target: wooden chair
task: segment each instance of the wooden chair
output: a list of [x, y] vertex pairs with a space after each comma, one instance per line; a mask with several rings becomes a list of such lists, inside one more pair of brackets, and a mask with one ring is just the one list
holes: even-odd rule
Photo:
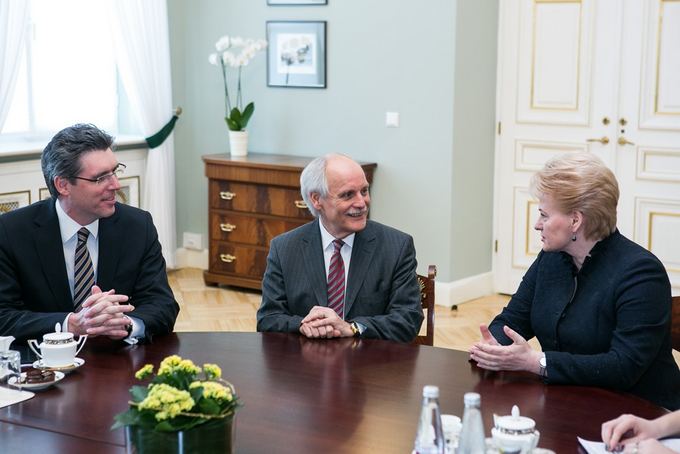
[[672, 299], [671, 329], [672, 344], [672, 348], [676, 350], [680, 351], [680, 296], [673, 296]]
[[432, 346], [434, 338], [434, 326], [435, 304], [435, 278], [437, 273], [437, 269], [435, 265], [430, 265], [428, 268], [428, 276], [417, 275], [418, 282], [420, 287], [421, 304], [425, 314], [426, 328], [426, 335], [419, 335], [414, 339], [413, 343], [423, 345], [427, 345]]

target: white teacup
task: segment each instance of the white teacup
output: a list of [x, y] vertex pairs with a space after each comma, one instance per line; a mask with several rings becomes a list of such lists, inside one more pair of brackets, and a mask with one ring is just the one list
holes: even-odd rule
[[29, 347], [41, 358], [43, 366], [48, 367], [63, 367], [72, 365], [75, 361], [75, 357], [84, 345], [88, 335], [81, 335], [77, 342], [74, 338], [73, 333], [67, 332], [46, 333], [43, 337], [43, 342], [38, 345], [37, 341], [33, 339], [28, 341]]

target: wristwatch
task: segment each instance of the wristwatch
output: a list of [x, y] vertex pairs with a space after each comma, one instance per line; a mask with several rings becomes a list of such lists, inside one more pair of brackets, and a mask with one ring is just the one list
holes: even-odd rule
[[351, 322], [350, 325], [351, 331], [352, 329], [353, 336], [358, 337], [361, 333], [361, 332], [357, 323], [355, 322]]
[[547, 365], [546, 356], [544, 352], [539, 360], [539, 373], [541, 377], [546, 378], [547, 376]]

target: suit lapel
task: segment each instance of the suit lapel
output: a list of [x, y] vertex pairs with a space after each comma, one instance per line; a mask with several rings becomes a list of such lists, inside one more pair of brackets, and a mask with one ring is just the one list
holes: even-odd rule
[[366, 276], [375, 251], [376, 243], [376, 236], [372, 226], [369, 222], [365, 229], [356, 233], [351, 258], [346, 292], [345, 307], [345, 313], [349, 313]]
[[327, 285], [325, 273], [325, 266], [320, 232], [317, 218], [313, 223], [309, 224], [307, 231], [302, 238], [302, 252], [306, 270], [309, 278], [309, 284], [313, 290], [317, 301], [317, 305], [322, 306], [327, 306]]
[[117, 208], [113, 215], [107, 218], [101, 218], [99, 222], [99, 252], [97, 272], [97, 284], [104, 292], [114, 287], [113, 283], [120, 256], [124, 243], [124, 232], [115, 227], [119, 219], [119, 209], [117, 203]]
[[45, 202], [35, 221], [34, 240], [41, 267], [53, 296], [55, 303], [60, 309], [68, 311], [72, 309], [73, 302], [69, 286], [58, 218], [55, 207], [56, 199]]

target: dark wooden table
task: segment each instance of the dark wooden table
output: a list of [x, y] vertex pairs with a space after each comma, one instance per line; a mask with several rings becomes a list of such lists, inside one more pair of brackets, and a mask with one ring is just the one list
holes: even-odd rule
[[53, 388], [36, 394], [33, 399], [0, 410], [0, 451], [16, 453], [27, 452], [116, 453], [125, 451], [124, 430], [110, 431], [113, 415], [127, 408], [128, 388], [135, 383], [134, 372], [147, 363], [157, 365], [167, 355], [178, 354], [200, 365], [208, 361], [222, 366], [224, 378], [232, 382], [244, 405], [238, 413], [236, 425], [236, 451], [240, 453], [293, 452], [407, 453], [411, 451], [419, 414], [422, 386], [429, 384], [439, 385], [442, 411], [461, 416], [463, 412], [463, 393], [470, 391], [480, 392], [488, 437], [493, 413], [509, 414], [512, 404], [519, 404], [522, 414], [535, 419], [541, 435], [540, 446], [561, 453], [578, 452], [577, 436], [598, 440], [601, 423], [626, 411], [651, 418], [664, 414], [666, 410], [632, 396], [589, 387], [546, 386], [536, 376], [520, 373], [492, 373], [483, 371], [469, 362], [467, 353], [440, 348], [351, 339], [320, 341], [307, 340], [297, 335], [246, 333], [180, 333], [158, 338], [150, 345], [123, 347], [100, 341], [89, 341], [80, 355], [87, 363]]

